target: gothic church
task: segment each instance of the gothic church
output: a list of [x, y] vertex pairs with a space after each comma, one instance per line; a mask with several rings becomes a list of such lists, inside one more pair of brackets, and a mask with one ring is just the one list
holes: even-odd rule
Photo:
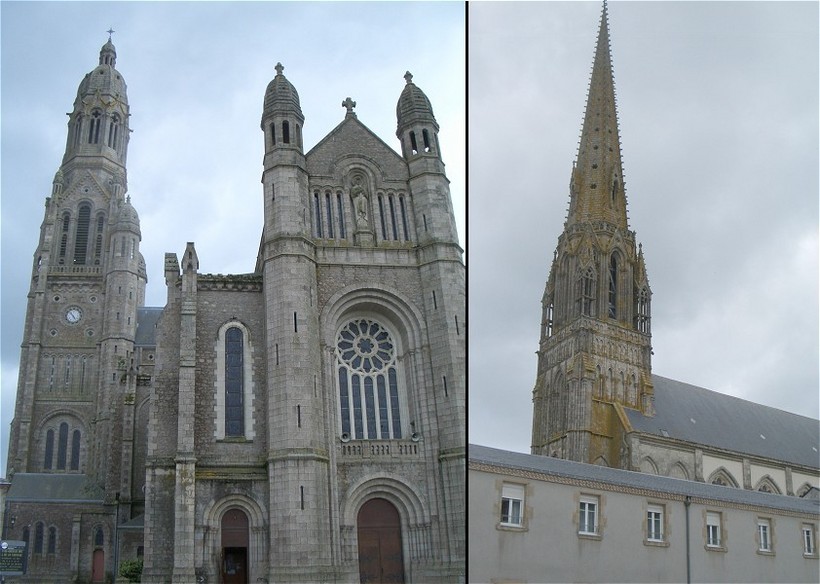
[[542, 321], [536, 381], [533, 396], [532, 454], [754, 490], [800, 496], [817, 491], [820, 468], [817, 446], [820, 434], [817, 421], [655, 375], [651, 370], [651, 292], [642, 250], [627, 222], [627, 203], [622, 164], [606, 5], [604, 1], [577, 157], [570, 172], [568, 215], [558, 241], [542, 301]]
[[432, 104], [407, 72], [396, 110], [401, 156], [360, 122], [348, 98], [343, 121], [306, 153], [302, 141], [303, 116], [297, 91], [279, 65], [264, 94], [261, 127], [264, 134], [262, 206], [264, 222], [255, 271], [244, 275], [201, 274], [195, 244], [188, 243], [181, 255], [166, 254], [163, 268], [168, 300], [164, 308], [145, 307], [146, 265], [140, 251], [140, 220], [128, 194], [126, 164], [130, 134], [127, 86], [116, 66], [116, 51], [110, 39], [101, 49], [98, 65], [81, 81], [69, 120], [65, 155], [53, 183], [34, 257], [9, 454], [6, 539], [27, 541], [27, 582], [111, 581], [124, 560], [143, 559], [142, 582], [450, 582], [465, 578], [465, 275]]

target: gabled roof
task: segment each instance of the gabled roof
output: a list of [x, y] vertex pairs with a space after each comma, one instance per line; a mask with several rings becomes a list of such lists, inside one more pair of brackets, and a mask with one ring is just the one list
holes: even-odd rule
[[515, 469], [533, 472], [545, 475], [585, 481], [591, 481], [619, 487], [645, 489], [684, 497], [688, 496], [703, 499], [778, 509], [792, 512], [817, 514], [820, 510], [820, 501], [802, 498], [742, 489], [624, 470], [536, 455], [518, 453], [476, 445], [468, 445], [468, 456], [470, 464], [478, 463], [498, 467], [501, 472], [505, 469]]
[[629, 421], [635, 431], [678, 439], [698, 444], [820, 469], [820, 421], [652, 374], [654, 387], [656, 416], [652, 417], [645, 416], [636, 410], [626, 409]]
[[84, 474], [15, 473], [11, 481], [11, 486], [7, 497], [8, 501], [23, 502], [56, 503], [76, 503], [85, 502], [102, 503], [104, 498], [104, 491], [97, 486]]
[[157, 323], [163, 312], [163, 308], [159, 307], [143, 307], [137, 309], [137, 326], [135, 336], [135, 346], [156, 346], [156, 329]]
[[306, 154], [306, 162], [310, 175], [334, 176], [334, 168], [340, 159], [352, 156], [361, 156], [373, 162], [381, 168], [384, 178], [402, 180], [406, 180], [408, 176], [407, 165], [401, 156], [354, 116], [348, 116]]

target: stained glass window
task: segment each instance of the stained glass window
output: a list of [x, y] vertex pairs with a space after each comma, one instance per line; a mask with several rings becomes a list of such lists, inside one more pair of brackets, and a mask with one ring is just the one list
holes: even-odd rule
[[243, 332], [237, 327], [232, 327], [226, 330], [225, 339], [225, 436], [244, 436], [243, 377]]
[[394, 439], [402, 437], [401, 410], [395, 345], [389, 332], [378, 322], [364, 318], [349, 321], [341, 330], [337, 338], [336, 352], [339, 387], [341, 432], [354, 439]]

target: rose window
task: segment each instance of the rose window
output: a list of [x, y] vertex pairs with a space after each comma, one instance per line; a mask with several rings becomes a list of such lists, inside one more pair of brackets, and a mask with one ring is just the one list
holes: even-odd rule
[[401, 410], [395, 346], [390, 334], [380, 323], [369, 319], [360, 318], [349, 322], [343, 326], [337, 337], [336, 352], [339, 386], [341, 429], [343, 439], [382, 439], [401, 438]]

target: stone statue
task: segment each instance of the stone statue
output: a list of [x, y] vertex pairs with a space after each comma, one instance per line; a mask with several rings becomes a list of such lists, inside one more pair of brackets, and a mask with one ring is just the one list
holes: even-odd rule
[[366, 228], [368, 225], [368, 200], [364, 188], [361, 184], [361, 179], [357, 178], [354, 184], [351, 188], [351, 195], [354, 201], [354, 205], [356, 213], [356, 223], [358, 228]]

